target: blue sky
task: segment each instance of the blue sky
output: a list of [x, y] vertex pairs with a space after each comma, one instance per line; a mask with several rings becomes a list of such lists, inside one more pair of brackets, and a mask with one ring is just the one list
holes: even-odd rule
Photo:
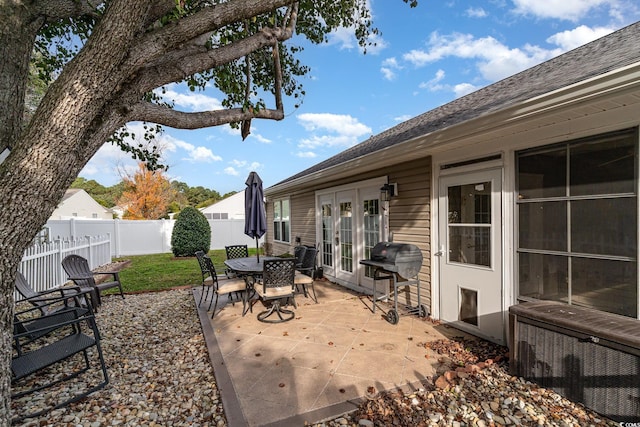
[[[281, 121], [253, 120], [250, 137], [242, 141], [239, 132], [225, 126], [196, 130], [166, 129], [156, 142], [161, 147], [168, 178], [215, 190], [221, 194], [245, 189], [244, 183], [250, 171], [257, 171], [267, 187], [403, 121], [640, 20], [640, 4], [635, 0], [530, 0], [446, 1], [420, 0], [417, 8], [412, 9], [399, 0], [369, 0], [375, 23], [382, 33], [375, 46], [364, 56], [347, 28], [333, 34], [329, 44], [317, 46], [308, 44], [299, 39], [293, 41], [306, 47], [300, 59], [312, 69], [302, 80], [306, 94], [301, 106], [295, 110], [293, 100], [285, 101], [285, 119]], [[135, 163], [115, 147], [107, 143], [83, 169], [79, 176], [110, 186], [120, 181], [122, 176], [135, 168]], [[201, 92], [189, 92], [185, 87], [171, 85], [168, 94], [180, 111], [200, 111], [221, 108], [219, 95], [214, 88]], [[142, 125], [129, 124], [134, 131]]]

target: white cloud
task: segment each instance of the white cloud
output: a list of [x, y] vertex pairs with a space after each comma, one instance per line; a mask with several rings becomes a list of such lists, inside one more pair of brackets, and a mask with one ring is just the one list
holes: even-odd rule
[[313, 158], [317, 157], [316, 153], [315, 153], [311, 151], [306, 151], [302, 152], [303, 151], [296, 153], [296, 156], [302, 158]]
[[476, 8], [470, 7], [465, 12], [466, 15], [473, 18], [484, 18], [484, 17], [488, 16], [488, 13], [481, 7]]
[[596, 27], [592, 28], [582, 25], [573, 29], [557, 33], [546, 39], [546, 42], [560, 46], [563, 50], [567, 51], [575, 48], [590, 42], [613, 32], [615, 28], [601, 27]]
[[224, 169], [224, 173], [228, 175], [234, 176], [238, 176], [239, 174], [239, 173], [235, 168], [231, 167], [228, 167]]
[[209, 148], [202, 146], [197, 146], [167, 135], [166, 137], [168, 141], [173, 146], [168, 150], [172, 151], [176, 151], [176, 147], [181, 149], [187, 152], [187, 156], [182, 158], [184, 160], [195, 163], [209, 163], [223, 160], [220, 156], [214, 154]]
[[395, 79], [396, 77], [396, 73], [392, 70], [386, 67], [382, 67], [380, 70], [383, 75], [383, 76], [385, 79], [390, 81]]
[[610, 5], [613, 9], [618, 1], [616, 0], [517, 0], [513, 0], [515, 8], [513, 12], [523, 15], [531, 15], [541, 18], [549, 18], [575, 21], [586, 16], [591, 11], [597, 7]]
[[469, 83], [461, 83], [456, 85], [453, 88], [453, 92], [455, 93], [456, 97], [460, 97], [469, 94], [480, 88], [477, 86], [475, 86]]
[[445, 70], [439, 69], [431, 80], [419, 84], [420, 89], [427, 89], [431, 91], [441, 90], [445, 87], [438, 83], [443, 80], [445, 76]]
[[402, 68], [395, 57], [386, 58], [382, 63], [381, 71], [386, 80], [391, 80], [395, 79], [396, 75], [394, 71]]
[[456, 57], [464, 59], [474, 59], [478, 60], [477, 66], [484, 79], [491, 81], [495, 81], [514, 74], [562, 53], [562, 49], [555, 49], [549, 50], [526, 44], [523, 48], [510, 48], [491, 37], [476, 38], [469, 34], [454, 33], [449, 35], [441, 35], [435, 32], [430, 35], [428, 50], [413, 50], [402, 56], [404, 59], [418, 67], [441, 60], [448, 57]]
[[175, 103], [176, 107], [189, 111], [204, 111], [219, 110], [223, 108], [221, 102], [216, 98], [212, 97], [196, 92], [190, 92], [189, 89], [185, 89], [188, 93], [182, 93], [177, 90], [180, 86], [173, 84], [167, 86], [164, 95], [160, 89], [156, 89], [156, 93], [168, 101]]
[[371, 128], [361, 123], [356, 119], [348, 115], [340, 115], [328, 113], [306, 113], [297, 116], [299, 122], [310, 135], [309, 137], [301, 140], [299, 144], [300, 147], [311, 148], [322, 146], [334, 146], [347, 147], [356, 144], [363, 135], [372, 134]]

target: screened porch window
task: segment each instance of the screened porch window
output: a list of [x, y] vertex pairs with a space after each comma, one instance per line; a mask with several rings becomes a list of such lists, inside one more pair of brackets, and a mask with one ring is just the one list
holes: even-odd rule
[[519, 297], [554, 300], [638, 318], [637, 246], [638, 216], [637, 184], [638, 132], [634, 129], [517, 153], [517, 165], [518, 267]]
[[289, 243], [290, 241], [290, 213], [289, 200], [279, 200], [274, 202], [274, 221], [273, 225], [274, 229], [274, 240]]

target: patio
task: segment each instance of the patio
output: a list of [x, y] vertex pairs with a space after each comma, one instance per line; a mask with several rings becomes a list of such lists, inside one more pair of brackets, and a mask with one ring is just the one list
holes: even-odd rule
[[[438, 365], [437, 356], [420, 343], [444, 338], [443, 329], [413, 315], [402, 315], [397, 325], [388, 324], [379, 308], [375, 314], [370, 311], [371, 299], [327, 281], [322, 280], [315, 283], [319, 304], [299, 294], [296, 300], [298, 306], [294, 320], [278, 324], [268, 324], [257, 321], [256, 313], [261, 310], [261, 303], [255, 304], [253, 312], [242, 317], [242, 304], [228, 305], [211, 320], [205, 304], [198, 310], [229, 426], [302, 425], [336, 417], [355, 408], [364, 399], [382, 390], [397, 388], [420, 388], [425, 381], [431, 382]], [[459, 337], [464, 333], [454, 330]]]

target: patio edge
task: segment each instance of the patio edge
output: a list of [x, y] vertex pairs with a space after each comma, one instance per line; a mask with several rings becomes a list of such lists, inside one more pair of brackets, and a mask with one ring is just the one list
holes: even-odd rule
[[198, 307], [198, 302], [200, 293], [198, 288], [193, 288], [192, 291], [202, 330], [217, 387], [223, 407], [227, 425], [232, 426], [249, 426], [242, 410], [234, 387], [220, 351], [218, 343], [206, 309]]

